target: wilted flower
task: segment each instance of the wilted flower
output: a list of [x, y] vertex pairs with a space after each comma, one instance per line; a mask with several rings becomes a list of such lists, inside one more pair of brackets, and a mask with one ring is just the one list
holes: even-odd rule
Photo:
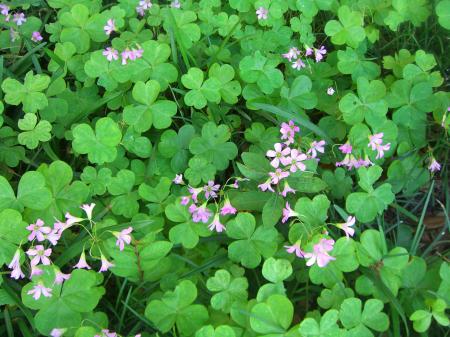
[[187, 205], [189, 202], [191, 197], [189, 196], [183, 196], [181, 199], [181, 205]]
[[94, 203], [90, 203], [92, 204], [83, 204], [81, 207], [85, 212], [88, 219], [91, 220], [92, 218], [92, 213], [94, 208], [96, 204]]
[[285, 181], [284, 184], [284, 188], [282, 192], [280, 194], [284, 197], [286, 197], [288, 193], [292, 193], [295, 194], [296, 190], [291, 188], [287, 181]]
[[258, 188], [262, 191], [264, 191], [268, 190], [272, 192], [274, 192], [273, 188], [271, 186], [271, 180], [270, 178], [263, 183], [259, 185], [258, 184]]
[[21, 269], [20, 264], [20, 251], [21, 250], [17, 249], [13, 257], [13, 258], [8, 266], [9, 269], [12, 269], [11, 276], [12, 278], [17, 279], [24, 278], [25, 276]]
[[68, 212], [65, 214], [66, 222], [66, 226], [69, 227], [73, 224], [75, 223], [79, 223], [85, 220], [82, 218], [77, 217], [73, 216]]
[[51, 297], [52, 295], [52, 289], [50, 288], [45, 287], [42, 283], [38, 283], [40, 284], [35, 285], [31, 291], [30, 289], [27, 293], [28, 295], [32, 295], [35, 300], [38, 300], [41, 296], [42, 295], [45, 297]]
[[44, 235], [45, 239], [49, 241], [53, 246], [57, 245], [58, 241], [61, 237], [61, 233], [59, 230], [55, 229], [48, 234], [46, 234]]
[[31, 39], [32, 41], [37, 42], [42, 41], [43, 39], [43, 38], [40, 33], [41, 32], [35, 31], [32, 34]]
[[441, 166], [439, 162], [438, 163], [434, 157], [432, 157], [430, 161], [430, 165], [428, 167], [429, 171], [433, 173], [441, 170]]
[[335, 91], [333, 87], [329, 87], [327, 90], [327, 94], [330, 96], [334, 95]]
[[71, 276], [71, 274], [65, 274], [60, 271], [60, 269], [55, 267], [54, 270], [55, 274], [55, 278], [54, 283], [57, 284], [61, 284], [66, 280], [68, 280]]
[[102, 253], [101, 256], [101, 263], [102, 261], [101, 267], [99, 271], [100, 272], [106, 272], [109, 268], [114, 267], [114, 264], [108, 261], [104, 255]]
[[291, 208], [288, 202], [287, 201], [284, 209], [283, 207], [283, 212], [282, 223], [284, 223], [291, 217], [295, 217], [299, 216], [299, 213], [298, 213], [291, 209]]
[[73, 268], [80, 269], [91, 269], [91, 267], [87, 264], [84, 250], [81, 254], [79, 261]]
[[191, 195], [192, 199], [195, 203], [198, 201], [198, 196], [203, 190], [203, 188], [197, 188], [189, 187], [188, 190]]
[[259, 7], [256, 11], [256, 13], [258, 20], [266, 20], [268, 17], [268, 11], [267, 9], [263, 7]]
[[183, 175], [181, 174], [176, 174], [174, 179], [173, 180], [172, 179], [173, 183], [180, 185], [178, 184], [184, 184], [183, 177]]

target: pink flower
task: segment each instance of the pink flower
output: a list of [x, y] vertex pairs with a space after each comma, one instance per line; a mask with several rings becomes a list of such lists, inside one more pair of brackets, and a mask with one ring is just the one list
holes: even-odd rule
[[9, 13], [9, 8], [10, 10], [9, 6], [2, 4], [0, 4], [0, 14], [5, 15], [3, 16], [7, 16]]
[[268, 17], [268, 11], [267, 9], [263, 7], [259, 7], [256, 11], [257, 19], [260, 20], [266, 20]]
[[278, 168], [280, 162], [284, 165], [288, 165], [290, 160], [289, 159], [289, 158], [284, 157], [290, 154], [291, 150], [289, 147], [287, 147], [283, 149], [283, 145], [281, 143], [277, 143], [273, 145], [275, 150], [268, 150], [266, 154], [266, 156], [270, 158], [274, 158], [270, 163], [274, 168]]
[[237, 210], [231, 204], [228, 198], [227, 197], [222, 208], [221, 209], [220, 213], [223, 217], [224, 216], [228, 214], [236, 214]]
[[292, 64], [292, 68], [298, 70], [303, 69], [301, 68], [306, 68], [306, 66], [304, 62], [299, 58], [300, 59], [298, 59], [294, 62]]
[[189, 187], [188, 190], [190, 194], [191, 192], [191, 196], [194, 202], [197, 203], [198, 201], [198, 196], [203, 190], [203, 188], [197, 188]]
[[151, 1], [149, 0], [143, 0], [139, 1], [139, 6], [140, 6], [145, 10], [146, 10], [150, 9], [153, 5]]
[[17, 280], [17, 279], [24, 278], [25, 276], [21, 269], [20, 264], [20, 251], [21, 250], [17, 249], [13, 257], [13, 258], [8, 266], [9, 269], [12, 269], [11, 276], [13, 278]]
[[104, 26], [104, 30], [106, 34], [107, 35], [111, 35], [112, 32], [116, 31], [115, 20], [113, 19], [108, 19], [106, 25]]
[[278, 168], [274, 171], [276, 172], [269, 172], [269, 176], [270, 174], [272, 184], [277, 184], [283, 179], [289, 176], [290, 175], [288, 171], [283, 171], [282, 169]]
[[43, 245], [38, 245], [34, 248], [30, 248], [26, 253], [29, 257], [34, 256], [31, 260], [31, 265], [34, 266], [38, 265], [40, 261], [41, 263], [45, 265], [50, 265], [51, 262], [49, 258], [48, 258], [51, 254], [52, 250], [51, 248], [45, 249]]
[[52, 243], [51, 244], [55, 246], [58, 242], [61, 237], [61, 233], [59, 230], [55, 229], [48, 234], [45, 234], [44, 236], [46, 240], [47, 240]]
[[85, 220], [82, 218], [77, 217], [73, 216], [68, 212], [65, 214], [66, 220], [66, 226], [69, 227], [75, 223], [79, 223]]
[[181, 205], [185, 205], [184, 206], [188, 204], [190, 200], [190, 196], [183, 196], [181, 199]]
[[326, 143], [324, 140], [322, 140], [318, 142], [314, 141], [311, 143], [310, 148], [307, 152], [307, 154], [310, 154], [312, 158], [316, 158], [317, 156], [317, 152], [324, 153], [324, 147]]
[[60, 337], [65, 333], [67, 329], [60, 329], [56, 328], [52, 330], [50, 334], [51, 337]]
[[215, 198], [217, 195], [216, 191], [217, 192], [219, 190], [220, 186], [219, 184], [214, 184], [216, 183], [212, 180], [208, 181], [208, 184], [203, 187], [203, 191], [205, 192], [205, 196], [208, 200], [211, 196], [211, 198]]
[[282, 134], [281, 139], [283, 140], [287, 140], [284, 144], [288, 145], [294, 142], [294, 139], [295, 133], [299, 132], [299, 127], [295, 125], [293, 121], [289, 121], [289, 123], [285, 123], [283, 122], [281, 126], [280, 133]]
[[57, 222], [54, 223], [54, 228], [60, 235], [66, 229], [70, 227], [71, 226], [68, 226], [66, 222], [60, 222], [60, 221], [56, 219]]
[[314, 50], [312, 49], [313, 48], [307, 47], [305, 51], [305, 55], [307, 56], [311, 56], [314, 52]]
[[288, 193], [292, 193], [295, 194], [296, 192], [296, 190], [291, 188], [286, 180], [284, 183], [284, 188], [282, 192], [280, 194], [284, 197], [286, 197]]
[[91, 269], [91, 267], [87, 264], [84, 250], [81, 254], [79, 261], [73, 268], [80, 269]]
[[116, 49], [109, 47], [108, 46], [102, 53], [107, 59], [109, 61], [118, 60], [119, 57], [118, 52]]
[[129, 52], [128, 56], [130, 60], [135, 60], [142, 57], [144, 50], [142, 49], [134, 49], [134, 48]]
[[192, 205], [189, 209], [192, 215], [192, 218], [193, 222], [200, 222], [207, 223], [212, 214], [210, 210], [206, 208], [206, 203], [198, 207], [192, 208], [191, 212], [191, 207], [196, 205]]
[[37, 275], [41, 275], [43, 272], [43, 270], [36, 266], [31, 266], [30, 279], [34, 276]]
[[211, 223], [208, 227], [210, 231], [214, 231], [214, 230], [219, 233], [220, 233], [225, 230], [226, 230], [225, 226], [221, 223], [220, 224], [219, 214], [217, 213], [214, 217], [213, 221]]
[[52, 295], [52, 289], [50, 288], [45, 287], [42, 283], [38, 283], [40, 284], [35, 285], [32, 290], [30, 290], [26, 293], [29, 295], [33, 295], [34, 300], [38, 300], [41, 296], [42, 295], [45, 297], [51, 297]]
[[322, 238], [319, 243], [313, 246], [313, 252], [304, 254], [305, 258], [310, 259], [306, 263], [307, 266], [311, 266], [316, 263], [321, 268], [325, 266], [331, 261], [336, 259], [327, 253], [332, 250], [334, 244], [334, 240], [329, 240]]
[[282, 54], [282, 57], [288, 59], [289, 62], [291, 62], [293, 58], [294, 59], [298, 59], [297, 58], [301, 53], [296, 47], [292, 47], [288, 52], [289, 53]]
[[133, 230], [133, 226], [132, 228], [131, 226], [127, 228], [122, 230], [121, 232], [113, 232], [113, 235], [117, 238], [116, 245], [117, 246], [119, 246], [120, 251], [123, 251], [125, 244], [130, 244], [132, 238], [130, 234]]
[[13, 16], [13, 20], [16, 24], [17, 26], [21, 26], [23, 23], [27, 21], [25, 14], [20, 12], [21, 13], [15, 13]]
[[85, 212], [88, 219], [91, 220], [92, 218], [92, 214], [93, 210], [96, 205], [95, 203], [90, 203], [92, 204], [83, 204], [81, 207]]
[[307, 155], [299, 152], [298, 150], [294, 149], [291, 152], [291, 162], [290, 171], [292, 172], [296, 172], [297, 170], [304, 171], [306, 170], [306, 165], [302, 162], [306, 160], [307, 160]]
[[93, 337], [99, 336], [97, 337], [118, 337], [117, 333], [115, 332], [111, 332], [107, 329], [103, 329], [102, 331], [102, 335], [101, 336], [97, 335]]
[[315, 58], [316, 62], [320, 62], [323, 58], [324, 54], [325, 56], [327, 52], [324, 46], [321, 46], [320, 49], [315, 49]]
[[170, 6], [172, 7], [170, 8], [174, 8], [178, 9], [181, 8], [181, 4], [180, 4], [179, 0], [175, 0], [173, 1], [172, 1]]
[[371, 147], [372, 150], [376, 150], [377, 154], [376, 159], [380, 159], [380, 158], [384, 157], [384, 151], [388, 151], [390, 148], [390, 143], [388, 143], [384, 145], [382, 144], [384, 135], [383, 133], [380, 133], [369, 136], [369, 142], [368, 147]]
[[300, 214], [292, 210], [288, 202], [287, 201], [284, 209], [283, 207], [283, 212], [282, 223], [284, 223], [291, 217], [296, 217]]
[[441, 166], [439, 162], [438, 163], [434, 157], [432, 157], [430, 161], [430, 165], [428, 167], [429, 171], [433, 173], [441, 170]]
[[334, 88], [330, 87], [327, 89], [327, 94], [330, 96], [334, 95], [335, 91]]
[[174, 179], [172, 181], [173, 183], [178, 185], [180, 184], [184, 184], [183, 177], [183, 175], [181, 174], [176, 174]]
[[289, 246], [284, 246], [284, 247], [289, 254], [295, 253], [296, 256], [300, 258], [304, 258], [304, 254], [306, 254], [301, 250], [300, 243], [298, 242], [293, 245]]
[[271, 186], [271, 179], [269, 178], [266, 182], [259, 185], [258, 186], [259, 189], [261, 189], [261, 191], [265, 191], [268, 190], [272, 192], [274, 192], [273, 188]]
[[350, 154], [352, 151], [352, 145], [348, 142], [344, 144], [339, 147], [339, 151], [340, 149], [343, 154]]
[[61, 284], [66, 280], [68, 280], [71, 276], [71, 274], [65, 274], [60, 271], [58, 267], [57, 269], [56, 266], [54, 270], [55, 272], [55, 278], [54, 283], [57, 284]]
[[51, 232], [51, 228], [49, 227], [44, 226], [44, 222], [40, 219], [36, 219], [36, 223], [30, 225], [25, 228], [30, 231], [31, 231], [30, 235], [28, 236], [28, 240], [31, 241], [35, 239], [35, 238], [40, 242], [45, 240], [45, 234], [49, 234]]
[[125, 50], [121, 52], [122, 64], [122, 65], [126, 65], [127, 64], [127, 60], [131, 58], [129, 57], [133, 54], [132, 53], [128, 48], [126, 49]]
[[233, 184], [230, 185], [230, 187], [237, 188], [235, 189], [239, 188], [239, 184], [238, 180], [235, 180]]
[[43, 38], [40, 33], [41, 32], [35, 31], [32, 34], [31, 39], [32, 41], [37, 42], [42, 41], [43, 39]]
[[99, 271], [100, 272], [106, 272], [109, 268], [114, 267], [114, 264], [108, 261], [104, 255], [102, 253], [101, 256], [101, 263], [102, 261], [101, 267]]
[[336, 225], [336, 226], [344, 231], [347, 238], [347, 240], [350, 236], [354, 237], [353, 236], [355, 232], [354, 228], [350, 228], [353, 226], [354, 226], [356, 220], [354, 216], [348, 216], [348, 217], [345, 223], [340, 223]]

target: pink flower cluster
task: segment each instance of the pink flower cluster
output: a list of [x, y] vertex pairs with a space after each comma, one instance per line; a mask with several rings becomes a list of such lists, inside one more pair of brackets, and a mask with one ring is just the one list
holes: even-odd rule
[[[51, 246], [56, 246], [64, 231], [77, 223], [86, 230], [88, 229], [80, 223], [86, 220], [90, 221], [91, 227], [96, 224], [92, 220], [92, 215], [95, 204], [85, 204], [80, 207], [86, 213], [86, 218], [82, 218], [76, 217], [67, 212], [65, 215], [65, 221], [63, 222], [57, 220], [52, 227], [46, 225], [41, 219], [37, 219], [35, 223], [30, 224], [26, 228], [29, 232], [27, 239], [31, 242], [31, 246], [26, 252], [27, 257], [28, 255], [31, 270], [30, 279], [35, 275], [39, 275], [43, 273], [42, 266], [48, 266], [52, 265], [51, 257], [52, 251]], [[15, 279], [25, 278], [25, 276], [21, 269], [21, 250], [19, 246], [8, 266], [11, 270], [11, 277]], [[133, 230], [132, 226], [119, 232], [111, 232], [117, 239], [116, 244], [122, 252], [126, 244], [130, 244], [132, 239], [130, 234]], [[51, 297], [52, 289], [45, 287], [43, 283], [39, 282], [27, 293], [37, 300], [42, 295], [46, 297]], [[54, 284], [62, 284], [65, 280], [69, 279], [71, 275], [62, 273], [56, 265], [53, 265], [55, 275]], [[74, 267], [78, 269], [92, 269], [87, 262], [85, 253], [83, 248], [79, 261]], [[101, 251], [101, 266], [98, 272], [105, 272], [114, 265], [106, 259]], [[36, 242], [40, 243], [35, 245]]]
[[[304, 53], [295, 47], [290, 48], [287, 53], [282, 54], [282, 57], [286, 59], [292, 63], [292, 68], [298, 70], [303, 69], [301, 68], [306, 68], [306, 63], [299, 57], [303, 54], [305, 57], [314, 56], [316, 62], [319, 62], [324, 59], [325, 54], [326, 55], [327, 51], [323, 45], [319, 49], [313, 48], [307, 46]], [[333, 92], [329, 91], [328, 90], [328, 94], [331, 95], [334, 93], [334, 89]]]
[[390, 150], [390, 144], [391, 143], [383, 144], [383, 139], [384, 134], [382, 133], [383, 132], [372, 135], [369, 136], [369, 142], [368, 146], [369, 148], [370, 146], [373, 151], [377, 151], [377, 154], [376, 159], [379, 159], [384, 157], [384, 151], [386, 151]]
[[[222, 232], [226, 229], [225, 225], [221, 223], [219, 216], [234, 215], [238, 212], [232, 205], [228, 197], [226, 196], [219, 211], [214, 214], [208, 207], [208, 203], [211, 199], [216, 203], [216, 208], [221, 202], [214, 201], [217, 197], [219, 197], [221, 185], [211, 180], [207, 184], [202, 187], [195, 188], [191, 186], [187, 186], [190, 195], [181, 197], [181, 204], [188, 207], [189, 213], [191, 214], [193, 222], [197, 223], [201, 222], [206, 224], [209, 223], [208, 227], [211, 231]], [[177, 174], [173, 180], [174, 183], [180, 185], [185, 185], [182, 174]], [[233, 183], [228, 185], [226, 184], [222, 187], [239, 188], [239, 181], [244, 179], [235, 179]], [[202, 204], [199, 200], [203, 193], [204, 201]]]
[[343, 160], [335, 163], [336, 167], [345, 166], [349, 171], [353, 168], [365, 167], [369, 166], [373, 164], [367, 156], [363, 159], [364, 158], [357, 158], [352, 154], [353, 150], [352, 146], [349, 142], [345, 142], [347, 143], [340, 145], [339, 149], [345, 156]]
[[267, 20], [269, 12], [267, 11], [269, 10], [263, 7], [259, 7], [256, 11], [257, 19], [260, 20]]
[[[94, 335], [94, 337], [120, 337], [120, 335], [115, 332], [111, 331], [108, 330], [110, 329], [102, 329], [101, 333], [99, 334]], [[56, 328], [52, 330], [50, 334], [51, 337], [62, 337], [67, 330], [68, 329], [62, 329]], [[133, 337], [141, 337], [141, 334], [137, 334]]]
[[[277, 185], [284, 179], [288, 177], [292, 173], [299, 171], [306, 171], [306, 166], [304, 161], [308, 159], [316, 158], [318, 153], [324, 153], [325, 140], [313, 141], [306, 153], [302, 153], [299, 149], [291, 148], [290, 145], [294, 143], [296, 134], [301, 130], [297, 127], [292, 120], [287, 123], [282, 123], [280, 131], [283, 142], [274, 144], [274, 149], [266, 151], [266, 156], [271, 158], [270, 165], [275, 169], [273, 172], [269, 172], [269, 178], [264, 182], [257, 186], [263, 191], [267, 191], [275, 192], [272, 185]], [[284, 186], [283, 191], [279, 193], [284, 197], [289, 193], [295, 193], [295, 190], [290, 187], [288, 183], [284, 180]]]
[[[0, 4], [0, 14], [5, 17], [5, 22], [11, 22], [11, 16], [12, 18], [12, 22], [18, 27], [22, 26], [27, 20], [25, 13], [21, 12], [14, 13], [10, 13], [10, 7], [5, 4]], [[38, 42], [44, 40], [39, 31], [33, 31], [30, 39], [34, 42]], [[10, 27], [10, 38], [13, 43], [19, 36], [19, 32], [12, 27]]]
[[139, 0], [139, 4], [136, 8], [136, 12], [141, 16], [144, 16], [146, 11], [150, 10], [151, 9], [153, 5], [151, 1], [149, 0], [141, 0], [140, 2]]

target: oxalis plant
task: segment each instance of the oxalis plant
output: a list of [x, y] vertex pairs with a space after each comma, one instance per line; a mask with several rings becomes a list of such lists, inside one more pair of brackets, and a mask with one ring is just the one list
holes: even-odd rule
[[130, 337], [361, 337], [448, 336], [448, 309], [450, 303], [448, 146], [450, 97], [447, 91], [450, 0], [172, 0], [25, 0], [0, 3], [0, 322], [0, 336]]

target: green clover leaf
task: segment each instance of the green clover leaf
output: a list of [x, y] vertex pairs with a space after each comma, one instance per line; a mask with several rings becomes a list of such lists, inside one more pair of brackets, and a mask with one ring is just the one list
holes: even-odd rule
[[291, 264], [288, 260], [284, 259], [276, 259], [271, 257], [265, 260], [263, 265], [262, 272], [264, 278], [273, 283], [278, 283], [283, 281], [289, 277], [292, 273], [292, 268]]
[[341, 305], [339, 313], [339, 318], [344, 327], [348, 330], [346, 335], [357, 337], [373, 337], [374, 335], [370, 328], [376, 331], [381, 332], [386, 331], [389, 326], [389, 320], [387, 315], [382, 312], [383, 306], [383, 302], [376, 299], [369, 299], [364, 305], [364, 310], [362, 307], [362, 301], [357, 298], [346, 298]]
[[328, 199], [325, 195], [321, 194], [314, 197], [312, 200], [307, 197], [303, 197], [298, 200], [295, 205], [295, 211], [299, 213], [299, 217], [302, 223], [302, 230], [307, 237], [308, 233], [312, 233], [318, 228], [324, 225], [326, 220], [328, 217], [327, 213], [330, 205], [330, 201]]
[[20, 144], [25, 145], [29, 149], [34, 149], [38, 146], [40, 142], [48, 142], [51, 138], [51, 132], [52, 126], [47, 120], [42, 120], [37, 123], [37, 115], [30, 113], [26, 113], [23, 119], [18, 120], [18, 127], [23, 131], [18, 136], [18, 140]]
[[166, 8], [162, 10], [165, 18], [163, 21], [163, 26], [167, 33], [173, 31], [178, 41], [182, 46], [186, 50], [192, 47], [194, 43], [200, 40], [201, 34], [199, 26], [194, 22], [197, 20], [197, 16], [194, 11], [185, 10], [179, 11]]
[[190, 156], [189, 147], [190, 142], [194, 138], [195, 134], [195, 128], [191, 125], [187, 124], [182, 126], [179, 130], [177, 135], [177, 132], [173, 130], [167, 130], [161, 135], [160, 142], [158, 146], [159, 153], [165, 158], [171, 159], [171, 165], [172, 169], [176, 172], [184, 172], [188, 165], [188, 160]]
[[421, 165], [422, 160], [419, 155], [415, 154], [398, 160], [394, 160], [390, 165], [387, 172], [388, 178], [387, 182], [391, 183], [393, 193], [397, 193], [403, 191], [405, 195], [411, 195], [417, 192], [417, 190], [426, 184], [430, 178], [430, 172]]
[[208, 163], [213, 164], [216, 170], [221, 171], [227, 168], [230, 160], [234, 159], [237, 155], [238, 150], [236, 145], [232, 142], [228, 142], [231, 136], [230, 129], [225, 125], [216, 126], [213, 122], [204, 123], [202, 130], [202, 135], [193, 138], [189, 146], [190, 152], [196, 156], [194, 157], [200, 157], [206, 159]]
[[317, 298], [317, 302], [321, 308], [328, 309], [339, 309], [342, 302], [347, 298], [354, 297], [354, 291], [350, 288], [343, 288], [342, 284], [336, 282], [331, 289], [326, 288], [321, 291], [320, 297]]
[[220, 84], [218, 89], [220, 94], [222, 98], [226, 103], [233, 104], [237, 103], [239, 94], [241, 93], [241, 88], [240, 84], [237, 80], [233, 80], [235, 75], [234, 68], [230, 65], [226, 64], [222, 65], [215, 63], [210, 67], [209, 74], [209, 78], [213, 78], [217, 79]]
[[25, 207], [34, 210], [42, 210], [48, 207], [52, 200], [51, 193], [49, 189], [46, 186], [45, 178], [41, 173], [34, 171], [29, 171], [23, 174], [19, 182], [17, 190], [17, 198], [12, 188], [4, 176], [0, 176], [0, 210], [8, 208], [12, 208], [22, 212]]
[[10, 167], [15, 167], [19, 164], [21, 160], [24, 160], [25, 156], [25, 150], [22, 146], [18, 145], [17, 133], [10, 127], [5, 126], [0, 128], [0, 161], [4, 163]]
[[103, 195], [106, 191], [107, 187], [110, 183], [111, 178], [112, 174], [111, 170], [107, 168], [101, 168], [97, 171], [94, 167], [90, 166], [86, 166], [80, 176], [81, 180], [89, 186], [91, 195]]
[[133, 89], [133, 97], [140, 105], [127, 106], [124, 110], [123, 117], [125, 122], [133, 127], [138, 132], [145, 132], [153, 125], [158, 129], [163, 129], [169, 127], [172, 122], [172, 116], [176, 114], [177, 110], [176, 103], [168, 100], [156, 100], [159, 94], [161, 89], [159, 82], [151, 80], [145, 83], [140, 81], [136, 83]]
[[373, 166], [368, 168], [363, 167], [358, 169], [358, 174], [359, 178], [358, 185], [366, 192], [354, 192], [349, 195], [346, 200], [346, 208], [348, 212], [355, 215], [360, 222], [369, 222], [375, 219], [376, 215], [381, 213], [393, 202], [395, 197], [392, 191], [391, 184], [385, 183], [375, 189], [371, 186], [380, 178], [382, 171], [381, 167], [377, 166]]
[[210, 77], [208, 80], [204, 81], [204, 75], [201, 69], [195, 68], [190, 68], [187, 74], [184, 74], [181, 78], [181, 82], [186, 88], [190, 89], [184, 97], [185, 103], [189, 106], [193, 106], [197, 109], [204, 108], [207, 104], [208, 100], [210, 102], [219, 103], [221, 99], [221, 95], [220, 90], [221, 86], [223, 85], [218, 78], [214, 77]]
[[206, 325], [208, 326], [203, 326], [201, 329], [196, 332], [195, 337], [235, 337], [236, 335], [232, 327], [231, 327], [227, 325], [221, 325], [216, 328], [215, 328], [211, 325]]
[[206, 183], [210, 180], [214, 180], [215, 175], [217, 170], [214, 165], [208, 162], [205, 158], [196, 156], [190, 159], [188, 164], [189, 166], [185, 172], [185, 176], [189, 181], [193, 185], [199, 185], [202, 181]]
[[275, 294], [266, 299], [263, 303], [259, 303], [254, 306], [251, 311], [250, 321], [251, 329], [260, 334], [280, 337], [286, 335], [289, 328], [292, 322], [294, 312], [294, 308], [291, 302], [286, 296]]
[[312, 18], [318, 14], [319, 10], [330, 10], [333, 4], [333, 0], [297, 0], [296, 3], [297, 9], [302, 12], [302, 14], [308, 17]]
[[29, 233], [26, 229], [27, 223], [22, 220], [22, 215], [18, 211], [11, 209], [5, 209], [0, 212], [0, 266], [10, 263], [15, 253], [22, 241], [26, 239]]
[[200, 328], [208, 319], [208, 311], [203, 305], [197, 304], [192, 304], [197, 297], [197, 288], [190, 280], [182, 280], [176, 287], [174, 291], [167, 291], [160, 300], [152, 300], [147, 306], [145, 310], [145, 316], [155, 324], [157, 328], [164, 333], [170, 331], [174, 325], [180, 333], [187, 336], [192, 334]]
[[74, 139], [72, 144], [75, 151], [82, 154], [88, 154], [88, 158], [90, 162], [100, 164], [107, 162], [112, 162], [116, 159], [117, 153], [117, 147], [121, 140], [122, 134], [118, 125], [110, 117], [104, 117], [97, 120], [95, 127], [95, 131], [87, 124], [81, 124], [76, 126], [73, 130], [73, 135]]
[[438, 21], [440, 25], [448, 30], [450, 30], [450, 0], [444, 0], [440, 2], [439, 2], [436, 7], [436, 13], [438, 17]]
[[181, 244], [184, 248], [191, 249], [197, 245], [199, 240], [199, 236], [204, 237], [209, 236], [210, 232], [207, 227], [202, 223], [194, 223], [186, 206], [181, 205], [179, 201], [177, 201], [173, 204], [169, 204], [165, 209], [165, 215], [169, 220], [178, 224], [172, 227], [169, 232], [169, 240], [175, 244]]
[[450, 322], [445, 312], [448, 307], [445, 301], [441, 299], [436, 299], [431, 302], [430, 311], [421, 309], [417, 310], [410, 315], [410, 320], [413, 321], [413, 326], [414, 330], [420, 333], [425, 332], [428, 330], [431, 323], [432, 317], [441, 325], [446, 327], [450, 325]]
[[305, 109], [312, 109], [316, 106], [318, 102], [316, 94], [312, 90], [312, 83], [309, 77], [303, 75], [296, 77], [289, 88], [286, 86], [282, 86], [280, 94], [282, 99], [280, 104], [283, 106], [287, 106], [291, 111], [295, 111]]
[[[77, 269], [72, 272], [69, 280], [65, 281], [63, 285], [54, 285], [54, 269], [46, 266], [43, 274], [33, 278], [33, 282], [29, 283], [22, 288], [22, 300], [25, 306], [35, 310], [39, 310], [35, 317], [35, 322], [37, 330], [46, 336], [56, 325], [60, 328], [70, 328], [74, 326], [81, 326], [82, 314], [92, 312], [105, 292], [105, 288], [98, 286], [103, 282], [103, 277], [96, 272]], [[42, 297], [38, 300], [34, 300], [27, 292], [39, 282], [41, 282], [47, 287], [52, 288], [52, 297]]]
[[118, 215], [122, 215], [128, 218], [130, 218], [137, 214], [139, 210], [138, 195], [133, 189], [135, 182], [135, 173], [129, 170], [123, 169], [118, 172], [116, 177], [111, 178], [111, 180], [108, 186], [108, 190], [111, 195], [116, 196], [111, 200], [111, 205], [113, 213]]
[[357, 85], [358, 97], [353, 93], [349, 93], [343, 97], [339, 103], [339, 108], [343, 113], [343, 117], [345, 122], [352, 125], [361, 122], [365, 119], [369, 125], [375, 125], [379, 124], [386, 119], [386, 114], [388, 110], [388, 105], [384, 98], [386, 94], [386, 87], [382, 81], [376, 80], [369, 82], [365, 77], [359, 77], [357, 80]]
[[363, 25], [364, 20], [363, 16], [360, 12], [356, 11], [352, 11], [348, 6], [340, 6], [338, 12], [339, 21], [333, 20], [328, 21], [324, 28], [326, 35], [331, 37], [332, 43], [336, 45], [342, 45], [346, 44], [351, 47], [356, 48], [365, 38], [365, 32]]
[[353, 81], [355, 81], [360, 77], [364, 77], [369, 80], [373, 80], [379, 76], [381, 72], [380, 68], [377, 64], [366, 59], [364, 53], [359, 50], [355, 50], [349, 47], [347, 47], [345, 51], [339, 50], [337, 54], [338, 56], [338, 62], [337, 66], [339, 71], [344, 74], [348, 74], [352, 76]]
[[231, 238], [238, 240], [231, 243], [228, 248], [228, 256], [232, 261], [239, 262], [244, 266], [248, 268], [255, 268], [261, 263], [261, 256], [268, 258], [272, 256], [276, 252], [277, 246], [276, 237], [277, 239], [277, 232], [272, 226], [258, 226], [255, 231], [256, 224], [254, 216], [248, 213], [239, 213], [236, 218], [227, 223], [227, 235]]
[[299, 326], [299, 331], [302, 337], [335, 337], [341, 335], [341, 331], [337, 325], [338, 317], [338, 310], [331, 309], [326, 312], [320, 319], [320, 323], [313, 318], [307, 318], [302, 321]]
[[322, 178], [330, 188], [331, 193], [334, 198], [341, 199], [347, 196], [351, 192], [352, 188], [352, 178], [346, 175], [346, 171], [342, 168], [337, 168], [334, 172], [328, 170], [323, 172]]
[[216, 310], [220, 310], [225, 313], [229, 313], [231, 308], [235, 302], [239, 302], [246, 301], [248, 296], [247, 290], [248, 286], [248, 280], [244, 277], [232, 277], [230, 273], [226, 270], [222, 269], [217, 271], [216, 271], [213, 277], [208, 278], [206, 285], [208, 290], [215, 293], [211, 298], [211, 306]]
[[281, 71], [276, 68], [278, 61], [274, 59], [268, 59], [262, 55], [260, 51], [256, 51], [253, 56], [247, 56], [242, 59], [239, 64], [240, 74], [241, 79], [247, 83], [256, 83], [263, 93], [270, 94], [276, 89], [281, 87], [284, 79]]
[[50, 77], [46, 75], [33, 75], [32, 70], [25, 75], [24, 83], [23, 84], [14, 79], [8, 78], [4, 80], [1, 87], [5, 94], [4, 99], [6, 103], [13, 105], [18, 105], [22, 103], [24, 113], [35, 113], [48, 105], [48, 101], [46, 95], [42, 92], [50, 85]]
[[152, 203], [146, 205], [152, 215], [160, 214], [160, 213], [164, 212], [164, 203], [170, 193], [170, 189], [173, 181], [166, 177], [162, 177], [158, 183], [155, 187], [153, 187], [145, 183], [140, 185], [138, 191], [140, 197], [145, 200]]

